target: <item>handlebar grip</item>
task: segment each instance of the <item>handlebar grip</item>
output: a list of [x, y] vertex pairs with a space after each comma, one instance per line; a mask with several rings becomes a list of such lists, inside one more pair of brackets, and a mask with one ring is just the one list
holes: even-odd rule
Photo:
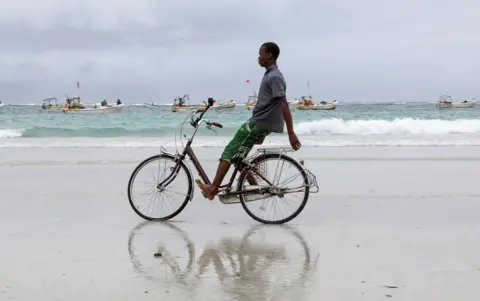
[[211, 122], [211, 125], [215, 126], [219, 128], [223, 128], [223, 125], [219, 123], [215, 122]]

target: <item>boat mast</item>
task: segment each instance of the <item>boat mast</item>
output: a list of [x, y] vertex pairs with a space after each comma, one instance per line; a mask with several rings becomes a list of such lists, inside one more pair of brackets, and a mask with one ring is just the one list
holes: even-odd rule
[[310, 86], [310, 82], [308, 81], [307, 80], [307, 84], [309, 96], [312, 101], [313, 101], [313, 98], [311, 92]]

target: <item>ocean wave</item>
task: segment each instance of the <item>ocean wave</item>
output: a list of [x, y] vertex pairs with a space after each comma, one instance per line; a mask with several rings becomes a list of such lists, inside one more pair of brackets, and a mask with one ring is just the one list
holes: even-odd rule
[[0, 129], [0, 138], [13, 138], [22, 137], [25, 130], [21, 129]]
[[480, 133], [480, 120], [467, 119], [459, 120], [444, 120], [436, 119], [428, 120], [405, 118], [404, 119], [384, 120], [356, 120], [326, 119], [300, 123], [295, 127], [298, 134], [319, 134], [342, 135], [423, 135], [471, 134]]
[[[474, 134], [480, 133], [480, 120], [474, 119], [443, 120], [437, 119], [428, 120], [424, 119], [413, 119], [409, 118], [389, 120], [346, 120], [335, 118], [298, 123], [294, 126], [298, 135], [356, 136], [370, 136], [385, 135], [389, 136], [422, 135], [441, 135]], [[78, 127], [74, 128], [62, 127], [37, 127], [18, 129], [0, 129], [0, 138], [67, 137], [172, 137], [179, 130], [177, 124], [165, 124], [159, 127], [145, 126], [141, 128], [137, 127]], [[198, 132], [198, 136], [210, 137], [215, 136], [231, 137], [242, 123], [230, 122], [222, 129], [216, 129], [216, 133], [203, 129]], [[193, 129], [188, 125], [184, 128], [188, 132]]]

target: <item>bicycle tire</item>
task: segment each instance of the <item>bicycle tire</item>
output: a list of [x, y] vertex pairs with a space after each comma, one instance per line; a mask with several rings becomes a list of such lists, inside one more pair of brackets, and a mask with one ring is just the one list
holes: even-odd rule
[[[263, 154], [253, 159], [250, 163], [254, 165], [270, 159], [275, 159], [284, 160], [290, 163], [298, 169], [302, 176], [304, 181], [302, 182], [306, 185], [304, 198], [301, 204], [296, 211], [292, 214], [283, 219], [279, 220], [266, 220], [259, 217], [252, 213], [248, 208], [246, 204], [245, 196], [242, 194], [239, 195], [240, 201], [244, 209], [249, 216], [258, 222], [265, 224], [283, 224], [288, 222], [292, 220], [298, 216], [303, 210], [308, 200], [310, 188], [309, 183], [309, 179], [307, 174], [303, 167], [294, 159], [286, 155], [280, 154], [271, 153], [269, 154]], [[246, 180], [247, 172], [242, 172], [238, 178], [237, 191], [242, 191]]]
[[173, 155], [165, 154], [158, 154], [150, 157], [141, 162], [135, 169], [132, 173], [129, 180], [127, 189], [129, 202], [131, 206], [135, 213], [144, 219], [150, 221], [166, 221], [171, 219], [178, 215], [186, 206], [188, 202], [193, 196], [193, 177], [190, 171], [184, 162], [180, 162], [180, 168], [183, 169], [187, 176], [188, 180], [188, 192], [185, 199], [179, 208], [171, 214], [164, 217], [151, 217], [144, 214], [137, 209], [132, 199], [132, 186], [136, 176], [140, 170], [151, 162], [164, 158], [170, 160], [175, 161], [175, 157]]
[[148, 221], [143, 221], [143, 222], [134, 227], [130, 232], [128, 239], [128, 252], [130, 257], [130, 261], [132, 264], [135, 271], [139, 274], [154, 282], [158, 283], [159, 279], [156, 279], [154, 275], [149, 274], [149, 269], [153, 268], [147, 264], [142, 263], [139, 256], [136, 252], [138, 248], [135, 245], [135, 239], [138, 233], [145, 228], [149, 226], [154, 226], [165, 227], [173, 232], [175, 232], [179, 238], [183, 240], [188, 253], [188, 260], [186, 266], [174, 275], [177, 281], [182, 285], [188, 286], [184, 279], [187, 279], [194, 268], [195, 258], [195, 245], [186, 232], [170, 222], [166, 222], [160, 223]]

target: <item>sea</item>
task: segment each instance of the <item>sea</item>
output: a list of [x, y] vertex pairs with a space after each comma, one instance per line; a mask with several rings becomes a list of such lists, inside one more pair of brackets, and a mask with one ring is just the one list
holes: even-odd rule
[[[437, 109], [435, 103], [340, 103], [334, 111], [292, 111], [295, 130], [303, 146], [308, 147], [396, 146], [473, 146], [480, 145], [480, 107], [461, 109]], [[0, 108], [0, 148], [115, 148], [180, 147], [193, 132], [189, 122], [190, 113], [173, 113], [169, 105], [154, 107], [147, 107], [142, 104], [130, 104], [120, 113], [98, 114], [64, 114], [43, 112], [40, 105], [6, 105]], [[234, 109], [221, 111], [209, 111], [204, 118], [223, 124], [224, 128], [215, 128], [215, 131], [202, 128], [198, 130], [193, 146], [203, 148], [225, 146], [234, 134], [238, 127], [252, 115], [243, 104], [237, 104]], [[278, 146], [288, 146], [288, 136], [284, 134], [271, 134], [265, 141], [265, 145]]]

